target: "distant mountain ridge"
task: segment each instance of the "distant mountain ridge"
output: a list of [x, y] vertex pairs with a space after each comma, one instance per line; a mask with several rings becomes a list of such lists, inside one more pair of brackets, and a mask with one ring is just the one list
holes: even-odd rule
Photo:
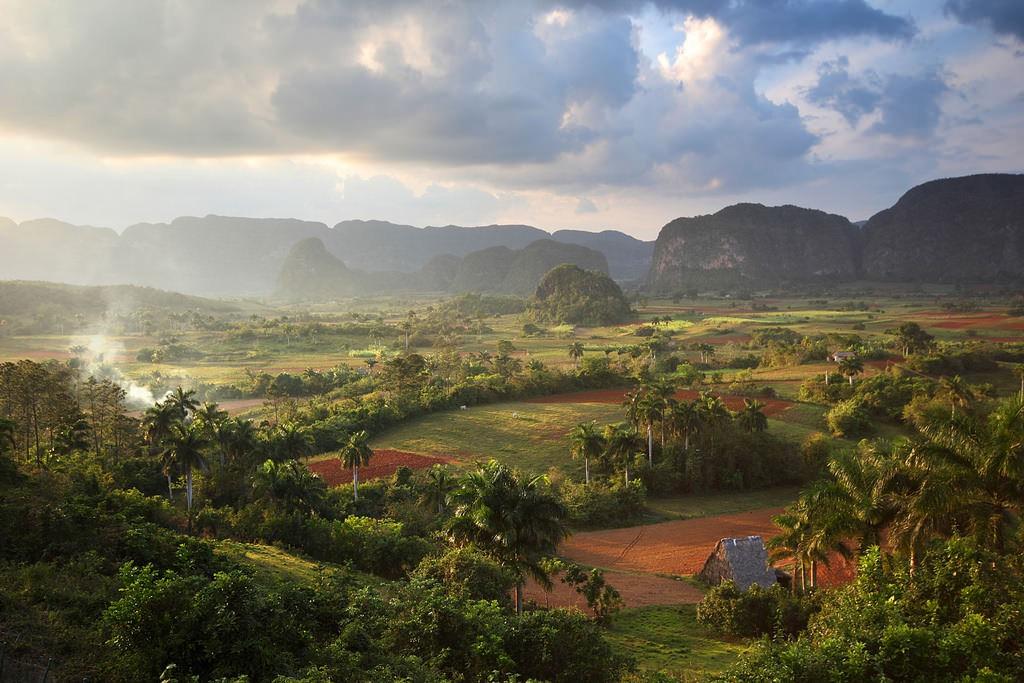
[[366, 272], [348, 268], [340, 259], [333, 255], [319, 238], [313, 237], [302, 241], [294, 246], [282, 265], [274, 294], [275, 298], [291, 301], [325, 301], [361, 295], [416, 291], [461, 293], [468, 292], [486, 292], [527, 296], [533, 293], [544, 275], [560, 264], [570, 264], [607, 276], [608, 264], [603, 254], [590, 248], [543, 239], [535, 240], [519, 250], [500, 245], [471, 252], [462, 257], [451, 255], [436, 256], [417, 272], [383, 271]]
[[522, 225], [416, 227], [380, 221], [342, 221], [332, 229], [323, 223], [293, 219], [245, 218], [210, 215], [205, 217], [179, 217], [168, 223], [141, 223], [129, 227], [120, 235], [108, 228], [81, 227], [47, 218], [18, 224], [0, 217], [0, 279], [48, 280], [81, 285], [136, 284], [207, 296], [264, 296], [274, 291], [279, 272], [292, 248], [301, 241], [317, 237], [329, 252], [349, 267], [367, 272], [417, 272], [437, 257], [461, 256], [500, 245], [517, 251], [540, 239], [591, 247], [606, 253], [612, 275], [623, 280], [635, 280], [644, 276], [654, 242], [644, 242], [614, 230], [600, 233], [561, 231], [555, 236], [538, 228]]

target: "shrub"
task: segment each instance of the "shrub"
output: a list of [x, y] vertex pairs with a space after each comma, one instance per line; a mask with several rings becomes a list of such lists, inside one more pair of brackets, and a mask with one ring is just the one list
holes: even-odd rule
[[719, 632], [742, 637], [757, 637], [765, 635], [778, 635], [793, 636], [805, 630], [811, 615], [819, 609], [816, 598], [808, 596], [795, 597], [778, 584], [767, 589], [755, 584], [743, 592], [731, 581], [726, 581], [710, 589], [697, 607], [697, 621], [703, 625]]
[[826, 421], [830, 429], [835, 436], [850, 438], [858, 438], [869, 435], [874, 431], [867, 412], [857, 399], [848, 399], [838, 402], [826, 415]]
[[622, 482], [607, 483], [592, 481], [590, 485], [565, 482], [559, 489], [559, 494], [569, 513], [570, 523], [580, 526], [593, 526], [626, 525], [636, 520], [643, 514], [646, 498], [646, 494], [643, 484], [634, 479], [627, 485]]
[[431, 555], [424, 558], [410, 575], [411, 580], [432, 581], [454, 595], [464, 598], [495, 601], [506, 606], [511, 605], [510, 592], [515, 582], [515, 577], [510, 571], [473, 548], [468, 546], [449, 550], [439, 555]]

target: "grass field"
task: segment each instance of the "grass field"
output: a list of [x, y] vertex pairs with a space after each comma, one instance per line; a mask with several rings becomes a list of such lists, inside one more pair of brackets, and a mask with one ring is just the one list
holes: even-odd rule
[[608, 631], [609, 639], [616, 650], [635, 657], [639, 668], [649, 671], [662, 671], [686, 681], [703, 681], [708, 674], [721, 672], [735, 661], [736, 657], [748, 647], [747, 643], [734, 639], [726, 639], [710, 632], [696, 622], [696, 605], [676, 605], [672, 606], [650, 606], [624, 610], [616, 616]]
[[622, 420], [624, 416], [621, 406], [598, 403], [552, 404], [513, 402], [436, 413], [413, 419], [376, 437], [370, 445], [374, 448], [384, 448], [433, 455], [447, 456], [466, 463], [493, 458], [532, 473], [543, 473], [554, 466], [576, 476], [582, 476], [582, 463], [573, 463], [569, 456], [567, 433], [576, 423], [595, 420], [600, 424]]
[[742, 492], [729, 492], [648, 499], [647, 505], [652, 512], [665, 519], [695, 519], [709, 516], [731, 514], [772, 507], [783, 507], [795, 502], [801, 487], [792, 486]]

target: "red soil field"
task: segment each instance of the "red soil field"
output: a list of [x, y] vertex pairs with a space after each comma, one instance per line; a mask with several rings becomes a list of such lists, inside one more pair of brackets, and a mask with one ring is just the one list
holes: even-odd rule
[[[587, 566], [596, 566], [606, 570], [606, 578], [621, 594], [626, 605], [630, 607], [659, 604], [697, 603], [703, 595], [695, 586], [658, 574], [689, 575], [698, 573], [717, 542], [723, 538], [757, 535], [766, 540], [779, 532], [771, 520], [782, 508], [765, 508], [749, 512], [633, 527], [576, 533], [559, 547], [558, 555]], [[585, 607], [585, 603], [575, 591], [557, 581], [551, 594], [532, 582], [527, 587], [526, 597], [541, 604]], [[818, 573], [819, 584], [825, 587], [845, 584], [853, 579], [855, 566], [837, 554], [830, 561], [830, 568], [819, 564]], [[787, 561], [778, 565], [788, 571], [792, 569]]]
[[[525, 402], [536, 403], [598, 403], [621, 404], [628, 389], [605, 389], [584, 391], [550, 395], [529, 399]], [[762, 411], [768, 416], [774, 416], [793, 406], [792, 402], [780, 399], [757, 398], [765, 407]], [[731, 395], [722, 395], [722, 399], [731, 410], [742, 408], [744, 397]], [[695, 390], [679, 390], [673, 396], [678, 400], [691, 400], [699, 397], [699, 392]]]
[[[427, 468], [435, 464], [443, 464], [449, 461], [445, 458], [421, 455], [407, 452], [381, 449], [375, 450], [369, 466], [360, 467], [360, 481], [392, 476], [400, 465], [416, 469]], [[309, 463], [309, 469], [324, 479], [329, 487], [352, 482], [352, 471], [342, 466], [340, 459], [333, 458]]]
[[1019, 331], [1024, 331], [1024, 321], [1019, 318], [1003, 315], [993, 315], [962, 316], [950, 317], [939, 322], [931, 323], [930, 326], [943, 329], [965, 329], [969, 328], [986, 329], [997, 329]]

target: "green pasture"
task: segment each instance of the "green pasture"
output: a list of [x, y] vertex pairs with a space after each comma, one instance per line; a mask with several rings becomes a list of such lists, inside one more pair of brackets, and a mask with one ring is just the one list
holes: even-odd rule
[[635, 657], [639, 668], [648, 671], [661, 671], [685, 681], [704, 681], [708, 675], [719, 673], [731, 665], [748, 646], [741, 640], [719, 636], [707, 630], [696, 622], [696, 605], [666, 605], [625, 609], [616, 616], [608, 630], [608, 638], [617, 651]]
[[615, 404], [587, 403], [541, 403], [511, 402], [435, 413], [412, 419], [377, 436], [370, 445], [376, 449], [392, 449], [427, 454], [449, 456], [466, 463], [493, 458], [529, 472], [543, 473], [555, 466], [575, 476], [582, 476], [583, 463], [573, 463], [569, 456], [568, 431], [577, 423], [595, 420], [600, 424], [621, 421], [624, 417], [622, 408]]
[[720, 515], [734, 514], [772, 507], [784, 507], [796, 501], [800, 491], [800, 486], [785, 486], [759, 490], [739, 492], [721, 492], [680, 496], [649, 498], [646, 506], [655, 514], [666, 519], [692, 519]]

